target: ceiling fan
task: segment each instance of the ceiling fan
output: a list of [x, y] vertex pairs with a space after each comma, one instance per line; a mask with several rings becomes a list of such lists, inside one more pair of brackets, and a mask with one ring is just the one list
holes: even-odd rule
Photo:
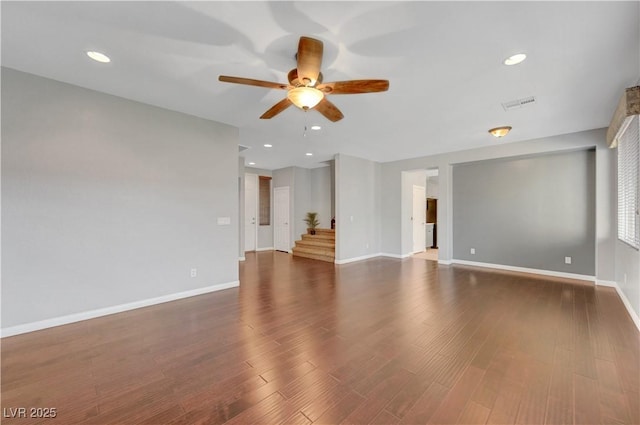
[[302, 36], [299, 42], [297, 54], [297, 68], [291, 70], [288, 74], [289, 84], [284, 84], [259, 80], [221, 75], [219, 81], [224, 82], [287, 90], [287, 96], [264, 113], [260, 118], [269, 119], [280, 113], [293, 104], [303, 110], [315, 109], [331, 121], [336, 122], [344, 117], [341, 111], [331, 102], [327, 100], [326, 95], [333, 94], [353, 94], [379, 92], [388, 90], [389, 80], [354, 80], [322, 83], [323, 76], [320, 70], [323, 53], [323, 43], [319, 40]]

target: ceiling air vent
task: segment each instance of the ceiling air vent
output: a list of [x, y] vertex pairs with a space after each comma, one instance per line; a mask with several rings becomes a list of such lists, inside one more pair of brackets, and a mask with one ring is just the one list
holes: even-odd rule
[[250, 148], [248, 146], [240, 145], [239, 146], [239, 153], [244, 151], [248, 149]]
[[536, 100], [534, 96], [530, 96], [530, 97], [523, 98], [503, 103], [502, 104], [503, 107], [505, 111], [507, 111], [520, 108], [526, 106], [534, 104]]

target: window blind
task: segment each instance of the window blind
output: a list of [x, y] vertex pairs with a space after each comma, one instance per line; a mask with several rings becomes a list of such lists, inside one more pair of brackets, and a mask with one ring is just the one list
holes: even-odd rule
[[259, 225], [270, 225], [271, 205], [271, 177], [265, 176], [259, 176]]
[[640, 249], [640, 227], [639, 204], [640, 170], [640, 119], [636, 114], [629, 122], [628, 127], [623, 130], [618, 142], [618, 155], [617, 159], [618, 167], [618, 238], [636, 249]]

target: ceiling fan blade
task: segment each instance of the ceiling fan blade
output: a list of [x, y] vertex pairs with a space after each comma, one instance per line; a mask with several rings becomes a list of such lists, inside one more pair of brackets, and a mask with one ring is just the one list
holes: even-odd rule
[[317, 86], [318, 89], [328, 94], [354, 94], [378, 92], [387, 91], [389, 87], [389, 80], [351, 80], [349, 81], [343, 81], [324, 83]]
[[284, 98], [284, 99], [277, 103], [263, 114], [260, 118], [261, 119], [269, 119], [280, 113], [292, 105], [291, 101], [287, 98]]
[[332, 103], [325, 98], [325, 97], [313, 108], [322, 114], [328, 119], [333, 122], [341, 120], [344, 116], [340, 110]]
[[218, 79], [222, 82], [234, 83], [239, 84], [255, 86], [276, 89], [288, 89], [293, 88], [287, 84], [278, 83], [260, 80], [229, 76], [220, 75]]
[[319, 75], [323, 53], [323, 45], [322, 41], [304, 36], [300, 38], [297, 55], [297, 72], [299, 81], [303, 84], [309, 86], [315, 85]]

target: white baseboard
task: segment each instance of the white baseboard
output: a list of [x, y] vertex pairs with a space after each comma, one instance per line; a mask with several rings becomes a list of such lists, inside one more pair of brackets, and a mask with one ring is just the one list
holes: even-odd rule
[[148, 299], [88, 311], [44, 320], [0, 329], [0, 338], [12, 336], [67, 324], [109, 315], [135, 309], [195, 296], [240, 286], [238, 281], [224, 283], [210, 286]]
[[266, 247], [264, 248], [256, 248], [255, 252], [262, 251], [270, 251], [274, 250], [274, 247]]
[[379, 256], [402, 259], [407, 258], [408, 258], [412, 255], [410, 254], [404, 254], [404, 255], [388, 253], [380, 253]]
[[614, 281], [597, 280], [596, 285], [615, 288], [617, 293], [624, 305], [627, 311], [638, 330], [640, 331], [640, 318], [633, 308], [629, 300], [616, 282]]
[[451, 265], [452, 263], [452, 261], [450, 260], [440, 260], [439, 258], [438, 263], [438, 264], [447, 265]]
[[510, 271], [529, 273], [557, 277], [590, 281], [595, 283], [595, 276], [585, 275], [570, 273], [554, 271], [513, 266], [480, 262], [476, 262], [464, 260], [453, 259], [451, 262], [457, 264], [481, 267], [498, 269]]
[[371, 254], [363, 256], [355, 257], [347, 259], [339, 260], [335, 260], [334, 263], [337, 264], [345, 264], [353, 262], [360, 261], [377, 257], [378, 257], [382, 254], [375, 253], [377, 254]]

